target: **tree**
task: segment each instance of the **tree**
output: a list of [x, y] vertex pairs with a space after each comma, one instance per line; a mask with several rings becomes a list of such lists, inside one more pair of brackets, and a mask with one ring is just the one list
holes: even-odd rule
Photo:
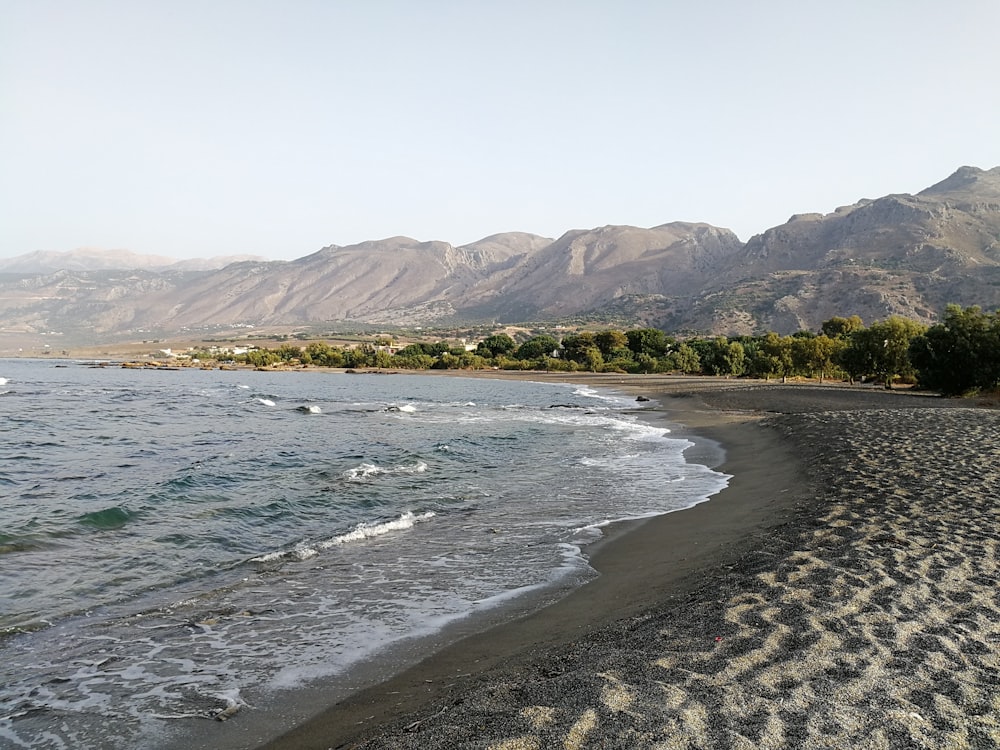
[[517, 346], [515, 341], [506, 333], [498, 333], [490, 336], [481, 341], [477, 346], [476, 353], [481, 356], [489, 358], [494, 358], [498, 356], [509, 354], [514, 351]]
[[821, 324], [821, 333], [831, 338], [841, 338], [848, 337], [855, 332], [863, 329], [864, 325], [862, 320], [859, 316], [855, 315], [847, 318], [836, 316], [826, 321]]
[[634, 362], [629, 371], [639, 373], [652, 373], [657, 371], [658, 361], [651, 355], [644, 353], [640, 353], [634, 356]]
[[306, 347], [301, 357], [303, 362], [324, 367], [342, 367], [344, 364], [344, 357], [343, 352], [339, 349], [335, 348], [324, 342], [311, 342]]
[[578, 334], [572, 334], [565, 336], [562, 340], [562, 353], [564, 358], [581, 364], [586, 365], [588, 356], [588, 350], [597, 348], [594, 339], [594, 334], [589, 332], [582, 332]]
[[375, 349], [371, 344], [363, 343], [354, 348], [346, 350], [344, 354], [345, 367], [362, 367], [373, 366], [375, 363]]
[[831, 338], [824, 334], [818, 336], [792, 337], [792, 357], [796, 370], [810, 377], [815, 377], [818, 373], [821, 382], [834, 367], [834, 361], [838, 352], [845, 347], [843, 339]]
[[721, 341], [717, 341], [719, 348], [719, 352], [716, 361], [720, 366], [718, 374], [723, 375], [739, 376], [745, 373], [746, 365], [746, 360], [744, 347], [740, 342], [736, 341], [728, 342], [723, 337]]
[[397, 356], [405, 358], [424, 356], [430, 356], [425, 349], [424, 345], [419, 343], [414, 343], [408, 345], [397, 351]]
[[702, 365], [698, 353], [691, 346], [686, 343], [681, 343], [664, 358], [660, 360], [660, 365], [658, 369], [665, 372], [681, 372], [687, 374], [699, 374], [702, 370]]
[[787, 336], [783, 337], [771, 331], [759, 341], [757, 348], [757, 358], [748, 363], [751, 373], [759, 377], [773, 375], [783, 378], [793, 373], [793, 339]]
[[696, 342], [703, 370], [710, 374], [720, 376], [738, 376], [744, 374], [747, 364], [745, 351], [741, 343], [737, 341], [730, 342], [725, 336], [719, 336], [713, 340]]
[[431, 369], [436, 359], [424, 353], [420, 350], [417, 351], [406, 354], [399, 352], [391, 358], [391, 366], [407, 369], [421, 370], [424, 369]]
[[607, 361], [618, 359], [631, 359], [631, 352], [628, 347], [629, 342], [626, 334], [618, 330], [606, 330], [594, 334], [594, 343], [600, 351], [603, 358]]
[[553, 337], [549, 335], [543, 334], [531, 338], [524, 342], [517, 350], [515, 354], [516, 358], [522, 360], [533, 360], [551, 356], [559, 347], [559, 342]]
[[298, 346], [287, 343], [278, 347], [276, 354], [281, 361], [286, 362], [299, 359], [302, 354], [302, 349]]
[[918, 382], [921, 386], [939, 391], [944, 395], [958, 395], [1000, 387], [1000, 310], [988, 315], [977, 306], [965, 308], [949, 304], [941, 322], [931, 327], [921, 336], [916, 337], [911, 344], [910, 356], [918, 372]]
[[249, 351], [244, 356], [244, 361], [248, 364], [259, 368], [266, 367], [279, 361], [279, 357], [273, 350], [267, 349], [258, 349]]
[[588, 370], [594, 372], [600, 371], [604, 364], [603, 357], [600, 351], [595, 345], [586, 349], [582, 355], [583, 360], [581, 364]]
[[850, 342], [841, 355], [841, 364], [852, 377], [872, 377], [883, 382], [888, 389], [897, 377], [914, 378], [915, 370], [909, 356], [911, 341], [926, 332], [926, 327], [915, 321], [898, 316], [891, 316], [884, 321], [874, 324], [869, 328], [856, 331], [851, 335]]
[[629, 330], [625, 332], [628, 347], [637, 358], [641, 355], [647, 355], [654, 358], [658, 358], [666, 354], [672, 342], [661, 329], [650, 328]]

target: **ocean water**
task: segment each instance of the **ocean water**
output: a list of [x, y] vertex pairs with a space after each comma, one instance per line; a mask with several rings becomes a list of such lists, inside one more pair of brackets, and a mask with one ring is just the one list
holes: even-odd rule
[[527, 596], [578, 585], [593, 576], [585, 551], [608, 521], [665, 513], [702, 501], [726, 485], [727, 476], [684, 460], [689, 443], [641, 421], [641, 410], [629, 396], [574, 385], [418, 375], [132, 370], [70, 362], [0, 359], [0, 748], [163, 748], [221, 710], [236, 714], [227, 728], [318, 683], [336, 678], [398, 646], [480, 613], [496, 611]]

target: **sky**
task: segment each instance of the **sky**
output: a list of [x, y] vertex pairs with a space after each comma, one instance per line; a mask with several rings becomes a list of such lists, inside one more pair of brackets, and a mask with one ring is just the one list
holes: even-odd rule
[[730, 0], [495, 0], [0, 0], [0, 259], [40, 250], [113, 249], [183, 258], [244, 254], [291, 260], [327, 247], [401, 235], [462, 245], [498, 232], [523, 231], [555, 238], [567, 231], [616, 224], [649, 227], [673, 221], [706, 222], [731, 229], [744, 240], [801, 212], [827, 213], [865, 197], [918, 192], [967, 164], [985, 169], [1000, 165], [1000, 3], [995, 0]]

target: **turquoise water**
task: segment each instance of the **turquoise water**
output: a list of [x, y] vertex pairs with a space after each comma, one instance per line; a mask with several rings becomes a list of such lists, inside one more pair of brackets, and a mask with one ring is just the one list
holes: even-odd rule
[[438, 630], [445, 625], [543, 588], [578, 584], [593, 575], [584, 553], [604, 522], [684, 508], [722, 489], [727, 477], [683, 459], [688, 443], [642, 422], [630, 397], [570, 385], [414, 375], [129, 370], [45, 361], [0, 360], [0, 748], [159, 747], [180, 718], [206, 716], [228, 705], [250, 712], [286, 693], [345, 672], [394, 643]]

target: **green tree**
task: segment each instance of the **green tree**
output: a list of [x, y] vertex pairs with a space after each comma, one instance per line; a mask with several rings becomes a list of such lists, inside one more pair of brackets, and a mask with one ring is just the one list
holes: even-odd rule
[[308, 344], [302, 354], [301, 358], [304, 363], [313, 364], [317, 366], [328, 367], [342, 367], [344, 363], [344, 358], [342, 350], [331, 346], [325, 342], [314, 342]]
[[243, 358], [246, 363], [252, 366], [260, 368], [267, 367], [280, 361], [280, 357], [273, 350], [267, 349], [255, 349], [247, 352]]
[[717, 342], [719, 349], [716, 361], [720, 366], [717, 374], [722, 375], [726, 375], [739, 376], [744, 374], [746, 369], [746, 359], [744, 347], [739, 341], [726, 341], [723, 336]]
[[594, 343], [598, 348], [606, 361], [623, 358], [631, 358], [631, 352], [628, 347], [628, 338], [622, 331], [616, 330], [605, 330], [594, 334]]
[[898, 316], [891, 316], [884, 321], [876, 323], [869, 328], [856, 331], [851, 335], [850, 341], [841, 356], [841, 364], [852, 377], [871, 377], [884, 383], [890, 389], [895, 379], [902, 377], [910, 379], [916, 375], [909, 355], [912, 340], [926, 331], [926, 327], [915, 321]]
[[493, 358], [503, 355], [507, 355], [514, 351], [517, 346], [515, 341], [507, 333], [498, 333], [490, 336], [481, 341], [477, 346], [476, 353], [482, 357]]
[[285, 343], [278, 347], [276, 354], [281, 361], [286, 362], [300, 359], [303, 350], [298, 346], [290, 343]]
[[583, 353], [583, 361], [581, 364], [588, 370], [594, 372], [600, 371], [604, 364], [603, 357], [600, 350], [595, 345], [586, 349]]
[[662, 330], [651, 328], [629, 330], [625, 332], [628, 347], [637, 358], [641, 355], [647, 355], [653, 358], [658, 358], [665, 355], [673, 342]]
[[646, 353], [640, 353], [635, 355], [633, 364], [629, 371], [640, 373], [652, 373], [657, 371], [658, 365], [658, 360], [651, 355]]
[[547, 334], [543, 334], [532, 337], [520, 345], [515, 354], [516, 359], [523, 360], [535, 360], [551, 356], [555, 351], [559, 349], [559, 342], [553, 337]]
[[939, 391], [944, 395], [958, 395], [1000, 388], [1000, 309], [991, 315], [983, 312], [978, 306], [966, 307], [948, 305], [941, 322], [932, 326], [911, 342], [910, 356], [918, 372], [918, 383], [923, 387]]
[[391, 366], [399, 368], [417, 370], [430, 369], [435, 362], [435, 358], [423, 353], [421, 349], [416, 352], [405, 354], [399, 352], [391, 358]]
[[428, 353], [423, 344], [419, 343], [411, 343], [396, 352], [396, 356], [403, 357], [403, 358], [421, 356], [433, 356]]
[[811, 348], [807, 362], [814, 376], [818, 371], [821, 382], [828, 376], [834, 374], [837, 370], [836, 363], [840, 353], [848, 345], [844, 339], [830, 337], [823, 334], [811, 339]]
[[836, 316], [829, 319], [821, 324], [821, 333], [831, 338], [841, 338], [848, 337], [855, 332], [863, 329], [864, 325], [862, 320], [859, 316], [855, 315], [847, 318]]
[[846, 346], [843, 339], [835, 338], [822, 334], [818, 336], [798, 337], [792, 337], [792, 358], [796, 371], [808, 377], [814, 377], [818, 375], [821, 381], [834, 369], [834, 362], [839, 351]]
[[719, 376], [738, 376], [744, 374], [747, 364], [746, 354], [743, 345], [737, 341], [730, 341], [724, 336], [719, 336], [712, 340], [700, 340], [693, 342], [699, 353], [703, 371], [709, 374]]
[[571, 334], [564, 337], [561, 344], [562, 348], [562, 355], [565, 359], [576, 362], [582, 365], [586, 365], [589, 357], [588, 351], [597, 348], [594, 338], [594, 334], [589, 332], [583, 332], [576, 334]]
[[687, 374], [699, 374], [702, 370], [702, 365], [698, 353], [687, 343], [682, 342], [675, 347], [663, 358], [659, 360], [658, 372], [681, 372]]
[[793, 354], [793, 339], [788, 336], [783, 337], [774, 332], [770, 332], [760, 339], [757, 348], [757, 357], [748, 363], [750, 374], [760, 377], [776, 376], [784, 378], [794, 372]]
[[367, 367], [375, 365], [375, 348], [370, 344], [366, 343], [362, 343], [351, 349], [346, 350], [344, 354], [344, 365], [349, 368], [360, 367]]

